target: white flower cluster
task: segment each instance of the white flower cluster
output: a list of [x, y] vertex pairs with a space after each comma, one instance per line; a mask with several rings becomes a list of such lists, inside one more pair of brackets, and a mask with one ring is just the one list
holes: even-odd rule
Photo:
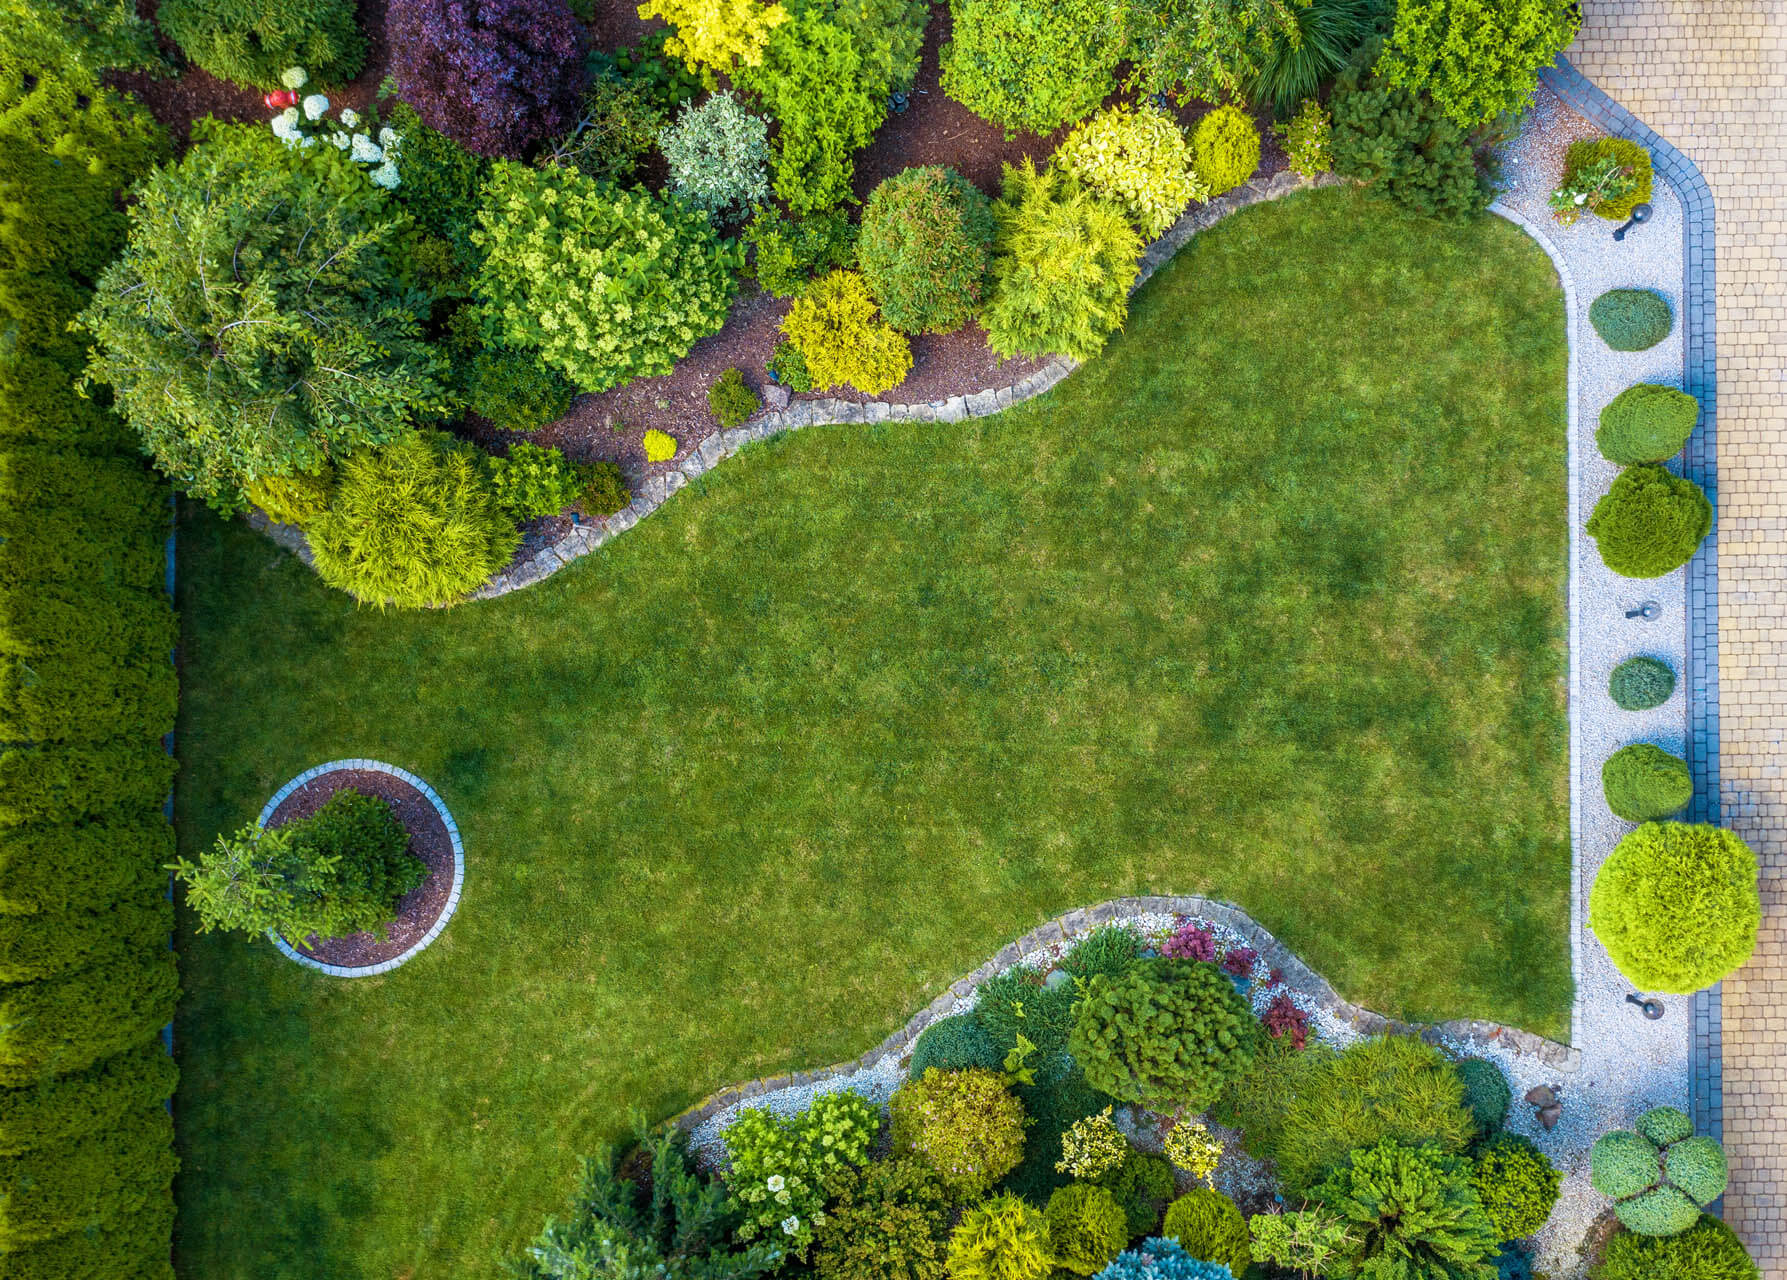
[[[376, 140], [369, 132], [354, 132], [362, 122], [362, 116], [351, 108], [343, 108], [338, 114], [339, 127], [323, 135], [338, 150], [347, 151], [352, 160], [366, 167], [369, 181], [386, 190], [393, 190], [400, 185], [398, 162], [402, 137], [389, 127], [379, 129]], [[306, 130], [301, 122], [328, 124], [329, 99], [322, 93], [306, 95], [300, 107], [287, 107], [269, 122], [272, 133], [289, 147], [312, 147], [320, 134]], [[308, 82], [307, 74], [302, 67], [291, 67], [282, 72], [280, 82], [294, 92]]]

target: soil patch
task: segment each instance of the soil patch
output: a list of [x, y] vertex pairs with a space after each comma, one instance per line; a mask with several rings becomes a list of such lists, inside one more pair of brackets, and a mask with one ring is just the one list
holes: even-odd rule
[[390, 925], [386, 942], [369, 931], [332, 939], [309, 938], [304, 944], [288, 938], [299, 954], [319, 962], [348, 967], [369, 966], [396, 958], [424, 937], [445, 910], [452, 891], [455, 867], [451, 837], [436, 808], [419, 789], [390, 774], [369, 770], [339, 770], [323, 775], [295, 790], [282, 801], [266, 824], [271, 829], [315, 814], [337, 791], [352, 789], [387, 801], [410, 836], [410, 851], [425, 862], [430, 873], [422, 885], [399, 900], [396, 921]]

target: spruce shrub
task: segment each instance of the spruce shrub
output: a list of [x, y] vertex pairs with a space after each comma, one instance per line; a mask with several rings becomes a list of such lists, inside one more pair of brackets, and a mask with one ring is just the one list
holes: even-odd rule
[[1136, 107], [1121, 104], [1101, 111], [1073, 130], [1056, 150], [1050, 163], [1074, 176], [1097, 195], [1123, 207], [1137, 230], [1150, 241], [1167, 230], [1191, 201], [1209, 199], [1212, 187], [1192, 165], [1192, 147], [1171, 114], [1151, 105]]
[[1569, 185], [1581, 170], [1611, 158], [1631, 173], [1634, 183], [1631, 191], [1622, 198], [1601, 201], [1592, 211], [1608, 221], [1622, 222], [1629, 218], [1636, 205], [1650, 201], [1653, 189], [1653, 168], [1650, 154], [1643, 146], [1628, 139], [1611, 138], [1583, 139], [1572, 143], [1566, 152], [1563, 185]]
[[1334, 172], [1358, 180], [1418, 216], [1457, 220], [1474, 216], [1486, 210], [1492, 194], [1490, 185], [1478, 169], [1468, 135], [1426, 96], [1376, 79], [1361, 81], [1356, 70], [1342, 74], [1331, 100], [1333, 116], [1331, 148]]
[[53, 1075], [73, 1073], [153, 1039], [172, 1017], [179, 985], [172, 951], [159, 939], [155, 945], [135, 955], [41, 981], [0, 988], [0, 1024], [10, 1027], [9, 1035], [0, 1041], [0, 1086], [24, 1086], [41, 1082]]
[[847, 384], [868, 395], [878, 395], [902, 383], [913, 362], [908, 339], [882, 320], [861, 274], [836, 270], [814, 283], [794, 302], [781, 324], [782, 333], [801, 354], [814, 387], [824, 389]]
[[1091, 1085], [1123, 1101], [1143, 1103], [1161, 1109], [1179, 1106], [1199, 1111], [1211, 1103], [1225, 1084], [1243, 1074], [1258, 1050], [1261, 1033], [1247, 1001], [1213, 964], [1163, 959], [1137, 964], [1120, 973], [1093, 976], [1075, 1013], [1069, 1049]]
[[1214, 109], [1198, 121], [1192, 136], [1193, 161], [1197, 176], [1207, 184], [1212, 195], [1220, 195], [1245, 183], [1258, 168], [1261, 148], [1260, 136], [1252, 119], [1236, 105], [1228, 104]]
[[1537, 1232], [1547, 1221], [1560, 1193], [1561, 1175], [1546, 1155], [1524, 1136], [1502, 1133], [1488, 1140], [1476, 1153], [1472, 1184], [1500, 1240], [1522, 1239]]
[[1024, 0], [950, 0], [953, 34], [941, 51], [943, 91], [977, 115], [1011, 131], [1022, 130], [1042, 134], [1091, 114], [1111, 91], [1122, 50], [1121, 12], [1096, 0], [1066, 0], [1041, 8]]
[[1486, 1058], [1470, 1057], [1452, 1064], [1465, 1089], [1465, 1105], [1471, 1114], [1478, 1137], [1488, 1137], [1500, 1132], [1504, 1127], [1512, 1097], [1510, 1085], [1500, 1066]]
[[950, 1280], [1043, 1280], [1054, 1268], [1048, 1224], [1044, 1214], [1014, 1195], [1001, 1193], [968, 1209], [950, 1236], [947, 1269]]
[[1161, 1231], [1163, 1236], [1175, 1239], [1192, 1258], [1224, 1265], [1233, 1276], [1241, 1277], [1252, 1263], [1251, 1237], [1246, 1218], [1230, 1198], [1212, 1189], [1199, 1187], [1192, 1190], [1172, 1203], [1167, 1210]]
[[908, 1068], [910, 1077], [921, 1079], [932, 1066], [947, 1071], [973, 1067], [997, 1071], [1002, 1065], [1005, 1054], [992, 1040], [976, 1013], [971, 1011], [937, 1020], [924, 1030], [915, 1044]]
[[1609, 697], [1622, 709], [1630, 711], [1646, 710], [1665, 704], [1675, 690], [1675, 672], [1663, 661], [1649, 656], [1637, 656], [1623, 661], [1610, 672]]
[[1649, 289], [1614, 289], [1601, 294], [1591, 306], [1589, 316], [1592, 326], [1610, 348], [1617, 351], [1634, 352], [1648, 349], [1663, 341], [1673, 331], [1673, 313], [1669, 303], [1661, 294]]
[[1163, 1238], [1149, 1238], [1135, 1248], [1121, 1253], [1099, 1276], [1099, 1280], [1235, 1280], [1227, 1268], [1217, 1263], [1196, 1260], [1174, 1241]]
[[1081, 1182], [1056, 1189], [1049, 1198], [1045, 1211], [1050, 1247], [1056, 1266], [1074, 1275], [1090, 1276], [1100, 1271], [1122, 1250], [1129, 1238], [1126, 1215], [1113, 1194], [1103, 1187]]
[[1693, 782], [1686, 761], [1651, 744], [1635, 743], [1620, 748], [1603, 763], [1602, 772], [1604, 796], [1610, 810], [1624, 820], [1642, 823], [1666, 818], [1681, 811], [1693, 798]]
[[178, 1163], [172, 1151], [173, 1128], [171, 1115], [159, 1103], [130, 1112], [114, 1125], [54, 1147], [0, 1158], [0, 1184], [8, 1187], [8, 1195], [0, 1200], [0, 1249], [14, 1249], [85, 1229], [92, 1225], [150, 1208], [169, 1189]]
[[1621, 972], [1640, 990], [1684, 995], [1716, 982], [1746, 962], [1754, 949], [1760, 920], [1756, 857], [1747, 844], [1733, 833], [1711, 825], [1650, 822], [1627, 834], [1598, 871], [1589, 899], [1588, 922]]
[[723, 429], [732, 429], [744, 423], [762, 407], [762, 400], [745, 384], [742, 372], [735, 367], [726, 369], [710, 388], [707, 397], [710, 411]]
[[477, 449], [443, 433], [417, 430], [382, 448], [359, 451], [342, 462], [338, 487], [328, 510], [314, 522], [309, 532], [316, 570], [323, 582], [377, 607], [422, 608], [452, 603], [473, 590], [506, 564], [519, 538], [512, 520], [499, 506]]
[[901, 1085], [890, 1101], [891, 1140], [894, 1153], [914, 1155], [932, 1168], [951, 1199], [962, 1204], [985, 1194], [1001, 1177], [1019, 1164], [1025, 1144], [1023, 1104], [1012, 1094], [1002, 1073], [973, 1068], [945, 1072], [932, 1067], [920, 1078]]
[[1369, 1261], [1387, 1256], [1398, 1259], [1401, 1275], [1433, 1278], [1476, 1275], [1497, 1255], [1499, 1239], [1471, 1184], [1469, 1158], [1447, 1154], [1435, 1145], [1407, 1146], [1387, 1137], [1373, 1146], [1353, 1151], [1311, 1194], [1315, 1201], [1354, 1228], [1353, 1243], [1341, 1252], [1336, 1274], [1357, 1274]]
[[84, 1135], [116, 1126], [172, 1095], [178, 1075], [173, 1059], [158, 1039], [153, 1039], [80, 1070], [20, 1088], [0, 1089], [0, 1156], [18, 1155], [28, 1151], [60, 1146]]
[[1712, 1216], [1702, 1214], [1685, 1232], [1661, 1238], [1624, 1231], [1615, 1233], [1607, 1243], [1601, 1263], [1590, 1271], [1592, 1280], [1760, 1280], [1761, 1272], [1731, 1228]]
[[1661, 577], [1688, 563], [1713, 526], [1712, 505], [1699, 485], [1653, 464], [1628, 467], [1616, 478], [1609, 492], [1599, 499], [1585, 526], [1607, 567], [1623, 577], [1643, 579]]
[[1695, 427], [1700, 407], [1695, 397], [1673, 387], [1640, 382], [1624, 390], [1601, 411], [1595, 441], [1604, 458], [1621, 465], [1661, 462], [1679, 453]]
[[864, 205], [857, 248], [862, 273], [888, 324], [904, 333], [949, 333], [968, 323], [982, 304], [993, 236], [992, 218], [986, 197], [955, 170], [933, 167], [909, 168], [879, 184]]
[[1067, 1047], [1077, 997], [1073, 983], [1048, 988], [1041, 969], [1016, 966], [982, 983], [977, 992], [976, 1014], [1002, 1056], [1016, 1047], [1018, 1035], [1022, 1035], [1036, 1047], [1034, 1064], [1047, 1062]]
[[163, 0], [156, 10], [156, 22], [196, 65], [218, 78], [264, 90], [281, 89], [280, 73], [293, 66], [304, 67], [315, 85], [326, 86], [352, 81], [365, 62], [366, 43], [357, 24], [354, 0]]
[[893, 1159], [868, 1163], [844, 1190], [836, 1206], [826, 1214], [826, 1221], [817, 1229], [813, 1265], [819, 1280], [942, 1280], [951, 1217], [943, 1190], [930, 1168], [916, 1160]]

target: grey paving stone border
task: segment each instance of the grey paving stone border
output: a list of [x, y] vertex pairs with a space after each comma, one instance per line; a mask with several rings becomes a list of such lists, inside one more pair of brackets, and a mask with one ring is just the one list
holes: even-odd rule
[[325, 963], [301, 954], [275, 933], [269, 932], [268, 937], [282, 954], [301, 965], [333, 977], [350, 978], [377, 976], [394, 970], [416, 956], [436, 939], [456, 912], [460, 901], [464, 875], [464, 850], [460, 832], [450, 812], [437, 792], [424, 780], [406, 770], [382, 761], [355, 758], [334, 760], [304, 771], [276, 791], [263, 808], [256, 823], [264, 827], [284, 800], [295, 790], [327, 774], [348, 771], [367, 771], [383, 773], [399, 779], [421, 792], [435, 809], [448, 831], [454, 858], [454, 874], [448, 901], [440, 915], [421, 939], [396, 957], [372, 965], [344, 966]]
[[[1713, 195], [1697, 165], [1560, 57], [1556, 66], [1540, 71], [1540, 79], [1575, 111], [1610, 134], [1635, 140], [1651, 151], [1654, 169], [1669, 181], [1682, 201], [1685, 275], [1680, 316], [1686, 342], [1685, 389], [1702, 403], [1701, 423], [1685, 447], [1683, 473], [1704, 487], [1717, 512], [1717, 413], [1715, 228]], [[1721, 820], [1719, 733], [1717, 525], [1687, 568], [1688, 671], [1684, 672], [1688, 705], [1687, 757], [1696, 789], [1687, 819], [1718, 824]], [[1721, 987], [1716, 985], [1693, 996], [1694, 1048], [1691, 1088], [1692, 1113], [1698, 1130], [1723, 1138]]]
[[903, 1058], [921, 1033], [934, 1022], [951, 1014], [957, 1003], [984, 982], [1006, 971], [1027, 955], [1083, 935], [1104, 924], [1148, 914], [1193, 916], [1235, 929], [1293, 987], [1314, 997], [1323, 1009], [1365, 1034], [1408, 1034], [1431, 1038], [1496, 1039], [1563, 1072], [1575, 1072], [1581, 1057], [1579, 1050], [1519, 1029], [1481, 1020], [1456, 1020], [1435, 1024], [1417, 1024], [1391, 1019], [1342, 999], [1325, 979], [1238, 906], [1198, 895], [1122, 897], [1072, 911], [1042, 924], [1002, 948], [977, 969], [951, 983], [927, 1006], [881, 1043], [856, 1059], [824, 1068], [767, 1077], [724, 1088], [674, 1117], [672, 1123], [690, 1131], [718, 1112], [761, 1095], [872, 1069], [889, 1057]]

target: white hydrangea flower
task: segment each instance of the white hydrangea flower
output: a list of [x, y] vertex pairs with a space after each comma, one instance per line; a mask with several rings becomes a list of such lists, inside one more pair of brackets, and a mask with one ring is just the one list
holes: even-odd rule
[[772, 1193], [782, 1191], [785, 1185], [785, 1180], [783, 1176], [779, 1174], [769, 1175], [766, 1181], [766, 1186]]
[[401, 144], [401, 137], [389, 125], [379, 129], [378, 140], [380, 144], [388, 154], [395, 154]]
[[356, 133], [351, 140], [351, 156], [355, 161], [367, 164], [375, 164], [384, 158], [383, 151], [366, 133]]
[[286, 89], [295, 91], [303, 87], [308, 81], [307, 73], [302, 67], [294, 66], [283, 70], [279, 77], [281, 83]]
[[324, 94], [313, 94], [305, 97], [302, 103], [303, 111], [307, 120], [314, 121], [318, 119], [328, 111], [330, 105], [329, 100]]
[[361, 118], [358, 112], [351, 108], [343, 108], [339, 114], [339, 119], [342, 125], [351, 130], [359, 124]]
[[283, 113], [269, 121], [271, 132], [289, 146], [295, 144], [300, 137], [295, 121], [287, 119]]
[[275, 118], [288, 127], [295, 127], [299, 119], [299, 110], [295, 107], [287, 107]]
[[781, 1227], [785, 1234], [792, 1236], [796, 1234], [799, 1230], [800, 1222], [797, 1216], [791, 1216], [781, 1222]]
[[293, 139], [293, 142], [301, 148], [306, 148], [314, 146], [317, 140], [314, 136], [300, 135]]
[[337, 149], [344, 150], [348, 149], [351, 144], [351, 139], [345, 131], [337, 130], [330, 135], [330, 141]]
[[395, 190], [400, 184], [399, 173], [394, 163], [388, 159], [369, 171], [368, 177], [374, 184], [388, 190]]

